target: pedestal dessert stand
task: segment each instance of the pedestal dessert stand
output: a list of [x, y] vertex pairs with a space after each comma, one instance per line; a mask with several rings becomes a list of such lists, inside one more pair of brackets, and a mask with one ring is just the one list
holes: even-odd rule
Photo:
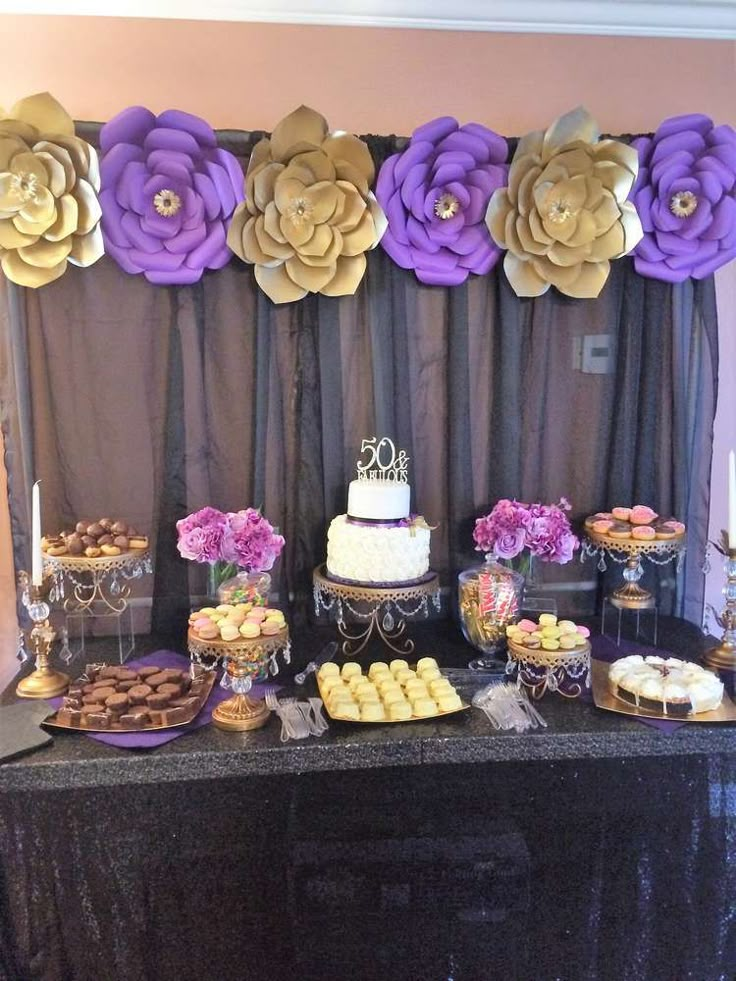
[[227, 731], [245, 731], [258, 728], [266, 724], [270, 711], [263, 700], [250, 698], [249, 693], [255, 680], [262, 680], [270, 674], [275, 676], [279, 669], [277, 658], [280, 653], [287, 665], [291, 661], [291, 651], [288, 627], [284, 627], [277, 635], [234, 641], [200, 639], [190, 628], [188, 635], [188, 648], [191, 659], [208, 670], [214, 670], [218, 663], [222, 662], [224, 672], [221, 685], [234, 691], [233, 697], [219, 704], [212, 713], [212, 720], [217, 727]]
[[[85, 654], [87, 622], [93, 619], [111, 618], [115, 621], [117, 629], [119, 660], [122, 664], [135, 650], [135, 640], [132, 613], [129, 602], [132, 582], [153, 571], [149, 549], [123, 551], [120, 555], [91, 558], [84, 556], [53, 556], [43, 554], [44, 569], [54, 577], [50, 600], [63, 600], [67, 629], [77, 621], [79, 628], [79, 648], [69, 655]], [[127, 645], [123, 630], [123, 617], [128, 612]]]
[[601, 633], [605, 633], [605, 620], [607, 603], [618, 610], [617, 644], [620, 645], [622, 612], [628, 610], [636, 613], [636, 639], [640, 632], [640, 615], [642, 611], [652, 611], [654, 615], [654, 631], [653, 644], [657, 644], [658, 615], [655, 596], [639, 584], [644, 572], [642, 562], [644, 558], [657, 565], [666, 565], [673, 560], [677, 560], [677, 572], [681, 568], [686, 549], [686, 537], [684, 533], [672, 539], [656, 539], [646, 540], [614, 538], [588, 530], [581, 542], [581, 562], [587, 557], [598, 557], [598, 570], [605, 572], [608, 560], [625, 566], [622, 573], [624, 582], [603, 599]]
[[[438, 612], [440, 608], [439, 576], [433, 572], [414, 584], [388, 586], [371, 586], [330, 579], [323, 564], [313, 571], [313, 590], [316, 615], [334, 610], [339, 633], [343, 638], [342, 651], [345, 656], [355, 656], [365, 648], [374, 632], [388, 648], [401, 655], [412, 654], [415, 642], [404, 636], [406, 619], [418, 615], [428, 617], [430, 600]], [[346, 623], [346, 611], [359, 622], [351, 630]]]

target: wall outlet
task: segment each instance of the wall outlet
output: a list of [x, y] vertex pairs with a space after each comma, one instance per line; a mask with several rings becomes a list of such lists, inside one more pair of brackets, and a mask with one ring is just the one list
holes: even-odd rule
[[572, 355], [573, 369], [584, 373], [597, 374], [604, 374], [613, 373], [614, 367], [614, 340], [613, 335], [607, 334], [578, 336], [573, 338], [573, 350]]

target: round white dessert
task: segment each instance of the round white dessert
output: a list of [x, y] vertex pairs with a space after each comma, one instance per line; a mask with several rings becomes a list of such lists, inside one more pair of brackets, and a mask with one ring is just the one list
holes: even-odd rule
[[411, 489], [408, 483], [398, 482], [379, 479], [351, 480], [348, 490], [347, 512], [351, 517], [376, 520], [397, 520], [407, 517], [410, 513], [410, 497]]
[[654, 709], [665, 715], [675, 715], [684, 716], [716, 709], [722, 701], [724, 685], [716, 675], [693, 663], [674, 658], [667, 659], [657, 656], [630, 655], [614, 662], [609, 669], [609, 687], [616, 696], [639, 707]]
[[388, 527], [380, 525], [372, 526], [351, 523], [346, 515], [340, 515], [333, 519], [328, 530], [327, 543], [327, 570], [330, 575], [343, 579], [368, 584], [408, 582], [422, 578], [429, 570], [430, 532], [428, 528]]

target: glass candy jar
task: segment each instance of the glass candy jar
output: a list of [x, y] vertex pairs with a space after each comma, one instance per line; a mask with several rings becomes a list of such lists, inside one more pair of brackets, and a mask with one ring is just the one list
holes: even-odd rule
[[486, 655], [471, 662], [471, 667], [481, 669], [495, 666], [493, 658], [504, 649], [506, 642], [506, 627], [519, 619], [525, 579], [521, 574], [498, 563], [489, 554], [484, 564], [473, 567], [460, 573], [458, 577], [458, 597], [460, 617], [463, 634], [468, 642]]
[[241, 570], [235, 575], [223, 582], [217, 590], [217, 598], [220, 604], [226, 603], [234, 605], [241, 603], [250, 603], [256, 606], [267, 606], [271, 580], [271, 576], [266, 572], [251, 573]]

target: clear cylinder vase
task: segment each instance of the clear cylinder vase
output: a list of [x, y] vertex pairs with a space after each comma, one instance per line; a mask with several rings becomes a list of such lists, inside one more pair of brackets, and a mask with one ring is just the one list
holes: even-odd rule
[[506, 627], [519, 619], [524, 586], [524, 576], [487, 556], [484, 563], [461, 572], [458, 577], [458, 599], [461, 625], [464, 637], [470, 644], [482, 652], [483, 656], [472, 661], [470, 666], [479, 669], [498, 667], [498, 657], [506, 648]]

